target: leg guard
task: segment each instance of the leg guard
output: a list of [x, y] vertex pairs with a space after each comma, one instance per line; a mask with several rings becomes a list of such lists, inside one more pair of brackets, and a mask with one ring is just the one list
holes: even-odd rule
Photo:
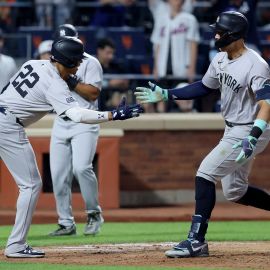
[[205, 218], [206, 219], [210, 219], [212, 211], [215, 205], [216, 200], [216, 196], [215, 185], [214, 183], [203, 178], [197, 176], [195, 180], [195, 198], [196, 202], [195, 211], [195, 215], [199, 215]]

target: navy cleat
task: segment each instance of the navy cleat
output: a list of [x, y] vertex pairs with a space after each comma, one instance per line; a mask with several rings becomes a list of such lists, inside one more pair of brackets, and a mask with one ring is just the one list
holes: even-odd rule
[[170, 258], [176, 258], [199, 257], [205, 257], [209, 256], [208, 244], [205, 240], [205, 236], [208, 226], [208, 220], [204, 218], [200, 215], [193, 215], [192, 218], [192, 222], [190, 230], [188, 235], [188, 239], [184, 241], [182, 241], [178, 244], [173, 247], [172, 249], [165, 252], [165, 255]]
[[199, 242], [198, 240], [192, 239], [194, 240], [188, 240], [182, 241], [178, 244], [173, 247], [172, 249], [165, 252], [165, 255], [170, 258], [178, 258], [197, 257], [207, 257], [209, 256], [208, 243], [206, 242]]
[[36, 250], [29, 246], [28, 245], [25, 249], [18, 252], [11, 253], [9, 254], [4, 254], [9, 258], [43, 258], [45, 256], [45, 252], [44, 252], [40, 250]]

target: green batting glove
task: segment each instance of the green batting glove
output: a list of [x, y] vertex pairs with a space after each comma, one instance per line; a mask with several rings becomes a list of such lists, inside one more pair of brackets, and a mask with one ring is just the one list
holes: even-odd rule
[[143, 104], [144, 103], [155, 103], [161, 101], [167, 101], [168, 99], [168, 90], [164, 89], [163, 89], [155, 84], [150, 82], [148, 82], [150, 88], [142, 87], [137, 87], [134, 93], [138, 102]]
[[253, 153], [256, 147], [257, 139], [254, 137], [249, 135], [248, 137], [237, 143], [231, 147], [234, 149], [239, 148], [241, 147], [242, 149], [240, 153], [236, 159], [235, 162], [241, 164], [245, 163], [248, 159]]

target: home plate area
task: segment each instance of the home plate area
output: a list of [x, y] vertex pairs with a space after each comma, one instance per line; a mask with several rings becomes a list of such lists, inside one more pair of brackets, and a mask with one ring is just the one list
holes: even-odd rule
[[143, 243], [121, 244], [106, 244], [90, 245], [72, 246], [50, 247], [43, 247], [46, 253], [46, 257], [42, 259], [33, 259], [41, 263], [68, 264], [91, 265], [123, 265], [132, 266], [185, 267], [204, 267], [208, 269], [216, 269], [220, 268], [235, 269], [269, 269], [270, 261], [270, 241], [255, 241], [253, 242], [209, 242], [210, 257], [198, 258], [166, 258], [164, 252], [172, 247], [175, 243], [168, 242], [164, 243]]

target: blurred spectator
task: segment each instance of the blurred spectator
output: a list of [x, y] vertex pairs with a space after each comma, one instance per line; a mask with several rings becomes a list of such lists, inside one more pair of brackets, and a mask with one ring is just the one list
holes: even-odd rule
[[[160, 0], [148, 0], [148, 6], [150, 10], [152, 13], [154, 20], [165, 12], [169, 12], [170, 8], [168, 1]], [[197, 1], [195, 0], [184, 0], [183, 6], [182, 7], [182, 11], [189, 12], [187, 13], [191, 13], [193, 12], [194, 4]]]
[[[0, 6], [0, 28], [1, 28], [6, 32], [10, 32], [14, 30], [16, 25], [16, 19], [13, 15], [12, 8], [9, 6]], [[0, 0], [0, 3], [10, 3], [15, 2], [15, 0]]]
[[71, 21], [71, 15], [74, 7], [75, 1], [76, 0], [35, 0], [36, 17], [38, 25], [44, 27], [54, 27], [54, 26], [63, 24]]
[[[129, 86], [129, 80], [125, 79], [120, 79], [114, 78], [116, 79], [104, 79], [102, 86], [103, 91], [101, 91], [100, 100], [100, 109], [103, 110], [111, 108], [117, 106], [121, 98], [121, 93], [127, 91]], [[105, 39], [100, 39], [97, 43], [97, 54], [96, 56], [100, 63], [102, 67], [104, 75], [107, 74], [121, 74], [125, 73], [124, 67], [118, 62], [114, 59], [115, 49], [115, 45], [113, 41], [107, 38], [103, 38]]]
[[247, 46], [256, 51], [260, 53], [260, 47], [259, 38], [257, 30], [257, 8], [258, 0], [229, 0], [227, 6], [224, 11], [236, 11], [240, 12], [245, 15], [249, 23], [249, 27], [247, 35], [246, 44]]
[[0, 76], [0, 93], [1, 93], [3, 88], [6, 86], [10, 79], [17, 71], [17, 67], [14, 59], [13, 58], [2, 53], [4, 46], [4, 39], [3, 32], [0, 28], [0, 65], [1, 69]]
[[44, 60], [49, 60], [51, 55], [51, 51], [53, 40], [45, 40], [41, 42], [37, 50], [36, 57], [37, 59]]
[[[195, 79], [199, 37], [199, 28], [197, 20], [193, 15], [182, 10], [183, 6], [184, 0], [168, 0], [169, 9], [164, 10], [163, 14], [160, 13], [157, 18], [156, 16], [154, 28], [151, 39], [154, 49], [154, 68], [153, 73], [157, 79], [162, 78], [166, 80], [167, 75], [172, 75], [180, 78], [176, 81], [170, 81], [165, 85], [166, 81], [162, 82], [164, 88], [173, 88], [178, 82], [187, 82], [191, 83]], [[157, 109], [160, 113], [166, 110], [162, 106], [160, 102]]]
[[92, 20], [91, 25], [101, 27], [111, 26], [113, 27], [128, 26], [133, 27], [142, 26], [144, 14], [137, 5], [137, 0], [98, 0], [101, 6], [97, 8]]

